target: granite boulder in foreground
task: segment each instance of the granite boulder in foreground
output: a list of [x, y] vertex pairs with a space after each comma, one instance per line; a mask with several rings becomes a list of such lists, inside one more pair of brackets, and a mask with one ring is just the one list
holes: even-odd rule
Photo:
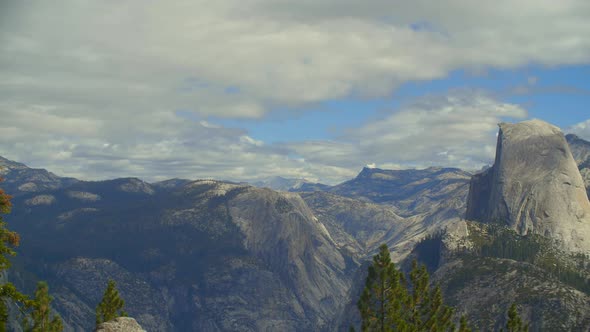
[[95, 331], [98, 332], [146, 332], [137, 322], [134, 318], [128, 317], [119, 317], [114, 319], [107, 322], [101, 323]]

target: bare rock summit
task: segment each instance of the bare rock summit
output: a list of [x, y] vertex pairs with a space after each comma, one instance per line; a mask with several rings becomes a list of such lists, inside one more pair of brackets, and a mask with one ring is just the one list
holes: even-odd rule
[[119, 317], [104, 323], [100, 324], [96, 330], [96, 332], [146, 332], [137, 322], [136, 320], [130, 317]]
[[582, 177], [564, 136], [559, 128], [539, 120], [530, 120], [514, 124], [500, 123], [495, 162], [492, 167], [481, 173], [474, 175], [471, 181], [468, 199], [466, 218], [486, 222], [498, 222], [505, 223], [522, 235], [530, 233], [538, 234], [555, 239], [565, 249], [590, 253], [590, 205]]

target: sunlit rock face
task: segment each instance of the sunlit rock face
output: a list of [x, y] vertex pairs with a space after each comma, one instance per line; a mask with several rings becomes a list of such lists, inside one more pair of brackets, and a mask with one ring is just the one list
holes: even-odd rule
[[590, 252], [590, 205], [583, 180], [563, 133], [556, 127], [539, 120], [532, 120], [514, 124], [500, 123], [495, 163], [493, 167], [472, 177], [468, 199], [466, 219], [506, 223], [521, 234], [534, 233], [550, 237], [557, 240], [564, 249]]
[[113, 320], [100, 324], [96, 330], [96, 332], [145, 332], [145, 330], [138, 324], [136, 320], [130, 317], [119, 317]]

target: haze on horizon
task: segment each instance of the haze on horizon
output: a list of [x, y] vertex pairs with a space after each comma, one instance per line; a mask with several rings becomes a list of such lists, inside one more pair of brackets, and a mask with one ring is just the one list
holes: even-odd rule
[[499, 1], [486, 3], [464, 0], [434, 1], [274, 1], [177, 1], [163, 2], [67, 1], [53, 2], [0, 0], [0, 156], [65, 175], [89, 180], [133, 176], [152, 181], [170, 178], [210, 178], [247, 181], [273, 176], [301, 178], [332, 184], [353, 177], [365, 164], [383, 168], [446, 166], [477, 169], [493, 161], [497, 122], [539, 118], [590, 140], [590, 1]]

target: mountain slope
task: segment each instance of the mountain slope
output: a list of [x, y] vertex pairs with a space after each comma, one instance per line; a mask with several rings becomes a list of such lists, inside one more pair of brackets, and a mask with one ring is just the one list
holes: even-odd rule
[[135, 179], [120, 179], [106, 182], [81, 182], [64, 189], [20, 196], [14, 200], [14, 212], [10, 217], [10, 226], [22, 235], [22, 245], [19, 251], [19, 260], [26, 270], [49, 281], [55, 291], [56, 307], [71, 326], [84, 330], [91, 329], [93, 309], [108, 278], [116, 279], [123, 296], [128, 302], [129, 313], [148, 330], [279, 330], [290, 331], [326, 328], [345, 300], [350, 283], [349, 273], [358, 267], [349, 255], [340, 251], [326, 230], [298, 195], [214, 181], [194, 181], [172, 191], [160, 191], [155, 187]]
[[[434, 280], [440, 283], [447, 299], [461, 314], [465, 314], [479, 330], [497, 330], [506, 322], [502, 319], [510, 304], [516, 302], [521, 307], [524, 318], [531, 323], [531, 331], [582, 331], [590, 327], [590, 266], [586, 258], [556, 248], [552, 239], [539, 235], [531, 235], [521, 236], [506, 227], [475, 222], [466, 222], [467, 232], [460, 234], [450, 231], [431, 240], [428, 246], [418, 245], [412, 256], [419, 259], [425, 255], [438, 255], [439, 259], [437, 264], [431, 267], [435, 271]], [[437, 248], [433, 251], [425, 252], [422, 248]]]
[[407, 216], [434, 211], [438, 208], [440, 203], [450, 197], [459, 197], [467, 193], [470, 173], [454, 168], [446, 168], [433, 167], [421, 170], [416, 169], [400, 170], [385, 170], [374, 168], [364, 168], [356, 178], [330, 188], [328, 191], [339, 195], [393, 206], [397, 209], [397, 213], [402, 216]]
[[30, 168], [23, 164], [9, 160], [0, 156], [0, 175], [4, 180], [1, 185], [4, 190], [12, 196], [16, 196], [32, 192], [37, 192], [62, 188], [77, 182], [77, 180], [72, 178], [66, 178], [60, 177], [44, 169], [36, 169]]

